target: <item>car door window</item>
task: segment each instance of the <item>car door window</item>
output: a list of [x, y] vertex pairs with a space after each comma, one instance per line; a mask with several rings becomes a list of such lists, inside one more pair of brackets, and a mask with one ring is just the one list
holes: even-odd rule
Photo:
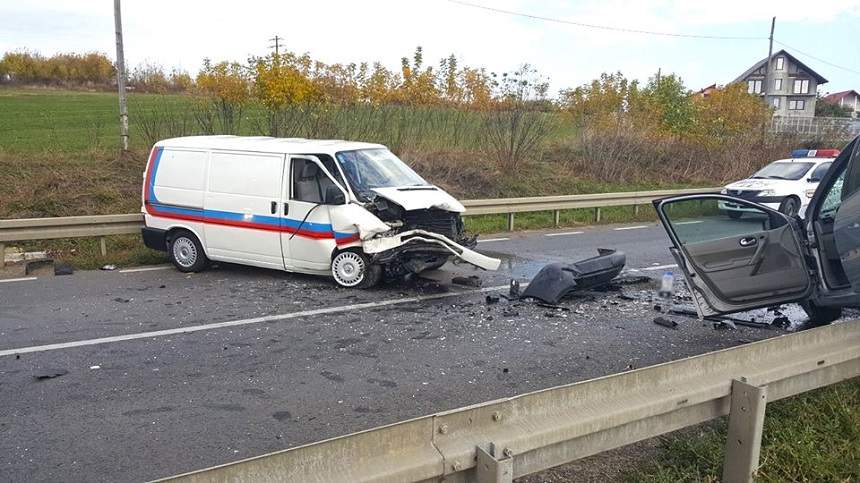
[[798, 236], [788, 218], [776, 212], [743, 200], [720, 195], [699, 195], [676, 198], [657, 202], [660, 218], [675, 243], [675, 257], [683, 259], [681, 266], [690, 287], [699, 293], [709, 306], [705, 307], [696, 300], [703, 315], [731, 312], [797, 300], [805, 296], [811, 286]]
[[813, 171], [809, 177], [810, 181], [815, 182], [820, 182], [831, 167], [832, 163], [828, 162], [829, 163], [823, 163], [816, 167]]
[[324, 172], [317, 164], [310, 160], [298, 158], [293, 160], [292, 165], [292, 194], [291, 198], [294, 200], [320, 204], [324, 203], [326, 193], [329, 187], [337, 186]]

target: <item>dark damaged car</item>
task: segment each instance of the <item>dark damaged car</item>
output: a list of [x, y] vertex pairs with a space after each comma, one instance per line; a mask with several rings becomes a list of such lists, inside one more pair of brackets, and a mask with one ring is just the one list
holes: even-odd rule
[[[843, 307], [860, 306], [860, 142], [859, 138], [851, 142], [835, 160], [812, 195], [804, 218], [789, 216], [766, 206], [743, 199], [719, 194], [684, 195], [654, 201], [655, 208], [673, 244], [670, 249], [686, 278], [701, 317], [731, 313], [795, 302], [800, 303], [813, 321], [824, 323], [840, 318]], [[727, 204], [744, 208], [744, 217], [738, 217], [722, 209]]]

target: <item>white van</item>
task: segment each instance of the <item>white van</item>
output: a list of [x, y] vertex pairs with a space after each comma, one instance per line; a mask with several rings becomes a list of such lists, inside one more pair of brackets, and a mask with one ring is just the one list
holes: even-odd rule
[[465, 235], [461, 214], [466, 208], [447, 193], [427, 182], [382, 145], [344, 141], [225, 136], [195, 136], [163, 140], [153, 146], [144, 176], [142, 212], [146, 215], [142, 238], [148, 248], [166, 251], [174, 265], [182, 272], [199, 271], [213, 260], [319, 275], [331, 275], [339, 285], [347, 287], [370, 287], [386, 273], [395, 276], [437, 268], [453, 256], [483, 269], [496, 270], [501, 262], [473, 251], [477, 238]]

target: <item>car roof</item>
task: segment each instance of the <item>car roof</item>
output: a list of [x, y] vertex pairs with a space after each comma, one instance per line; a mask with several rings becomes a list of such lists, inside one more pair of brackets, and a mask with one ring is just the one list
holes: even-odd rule
[[208, 136], [190, 136], [173, 138], [162, 140], [156, 143], [155, 147], [198, 149], [212, 149], [294, 154], [355, 150], [360, 149], [385, 148], [385, 146], [380, 144], [339, 140], [319, 140], [300, 138], [280, 138], [260, 136], [210, 135]]

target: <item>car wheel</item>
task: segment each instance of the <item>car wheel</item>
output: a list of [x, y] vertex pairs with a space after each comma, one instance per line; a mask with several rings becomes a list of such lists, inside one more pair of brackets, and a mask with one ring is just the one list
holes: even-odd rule
[[728, 217], [732, 219], [738, 219], [742, 217], [743, 213], [744, 212], [738, 211], [727, 211]]
[[811, 301], [800, 304], [809, 318], [811, 323], [815, 326], [828, 324], [842, 317], [842, 307], [821, 306]]
[[169, 258], [179, 271], [184, 272], [198, 272], [202, 270], [207, 266], [209, 261], [205, 254], [201, 244], [195, 235], [189, 231], [182, 230], [175, 233], [170, 239], [168, 249]]
[[336, 283], [343, 287], [348, 287], [369, 288], [377, 284], [381, 278], [382, 268], [378, 265], [371, 264], [367, 256], [356, 250], [345, 250], [338, 253], [332, 260], [331, 269], [332, 275]]
[[780, 205], [779, 211], [787, 216], [792, 217], [798, 215], [800, 207], [800, 200], [794, 197], [789, 197], [784, 199]]

